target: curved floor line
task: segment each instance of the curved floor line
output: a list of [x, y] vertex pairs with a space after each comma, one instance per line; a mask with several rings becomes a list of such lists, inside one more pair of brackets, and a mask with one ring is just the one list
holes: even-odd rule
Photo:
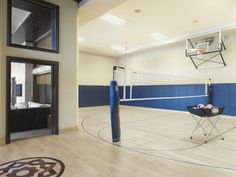
[[[202, 143], [189, 147], [184, 148], [172, 149], [165, 149], [161, 150], [157, 149], [153, 149], [149, 148], [150, 149], [142, 148], [136, 148], [124, 146], [123, 147], [134, 149], [139, 150], [154, 151], [182, 151], [191, 149], [196, 148], [205, 144], [206, 143]], [[84, 119], [83, 120], [81, 123], [82, 128], [85, 129], [87, 129], [84, 126], [85, 119], [89, 119], [90, 118], [94, 115], [97, 115], [95, 114], [94, 114], [92, 115], [91, 115]], [[95, 137], [97, 136], [93, 134], [92, 133], [87, 131], [88, 130], [85, 130], [87, 133]], [[158, 117], [156, 116], [152, 116], [147, 119], [150, 119], [152, 117], [152, 118], [154, 117]], [[125, 122], [127, 123], [123, 123], [127, 125], [128, 124], [132, 122]], [[161, 116], [157, 116], [159, 117], [163, 117], [165, 115], [159, 115]], [[98, 114], [102, 114], [100, 113], [96, 113]], [[110, 127], [106, 127], [107, 128], [108, 128]], [[142, 120], [144, 120], [143, 118]], [[105, 128], [104, 126], [104, 130]]]
[[[181, 163], [185, 163], [186, 164], [200, 166], [210, 168], [212, 168], [224, 170], [236, 171], [236, 168], [232, 168], [217, 166], [209, 164], [199, 163], [192, 162], [178, 159], [167, 157], [159, 155], [152, 154], [140, 151], [133, 149], [126, 148], [117, 144], [115, 144], [106, 140], [101, 137], [100, 136], [99, 131], [103, 129], [104, 129], [104, 127], [98, 131], [97, 136], [93, 134], [86, 129], [84, 125], [84, 122], [90, 118], [92, 118], [93, 115], [96, 115], [100, 113], [97, 113], [84, 118], [81, 123], [81, 125], [84, 131], [95, 138], [99, 139], [104, 142], [115, 146], [121, 148], [131, 151], [141, 154], [148, 155], [153, 157], [157, 157], [163, 159], [177, 162]], [[231, 130], [236, 128], [236, 126], [227, 131], [223, 132], [226, 133]], [[216, 137], [213, 138], [209, 140], [210, 141], [216, 138]]]
[[145, 152], [140, 151], [133, 149], [126, 148], [122, 146], [115, 144], [112, 143], [99, 137], [101, 140], [102, 141], [106, 142], [107, 143], [112, 144], [120, 148], [122, 148], [139, 153], [151, 156], [156, 157], [167, 160], [175, 161], [176, 162], [188, 164], [200, 166], [211, 168], [213, 168], [225, 170], [236, 171], [236, 168], [232, 168], [217, 166], [209, 164], [199, 163], [197, 163], [189, 161], [182, 160], [168, 157], [159, 155], [152, 154]]
[[[120, 145], [116, 143], [113, 143], [112, 144], [118, 145], [125, 148], [133, 149], [137, 150], [152, 151], [167, 152], [167, 151], [171, 152], [174, 151], [172, 152], [177, 151], [182, 151], [191, 149], [199, 147], [205, 144], [205, 143], [198, 144], [193, 146], [184, 148], [172, 149], [161, 149], [147, 148], [149, 149], [145, 148], [137, 148], [126, 146]], [[104, 127], [98, 131], [99, 135], [104, 129], [108, 129], [110, 127]], [[100, 138], [104, 139], [103, 137], [99, 136]], [[111, 142], [107, 140], [106, 140], [107, 142]]]
[[[197, 144], [194, 146], [184, 148], [172, 149], [162, 149], [164, 150], [158, 149], [154, 149], [148, 148], [150, 149], [142, 148], [137, 148], [126, 146], [121, 145], [117, 144], [118, 145], [123, 147], [128, 148], [139, 150], [152, 151], [181, 151], [188, 150], [199, 147], [206, 144], [204, 141], [203, 143]], [[227, 130], [226, 130], [220, 134], [214, 137], [210, 138], [207, 142], [209, 142], [232, 130], [236, 128], [236, 126], [235, 126], [231, 128]], [[102, 130], [107, 129], [110, 127], [104, 127], [97, 132], [99, 132], [104, 131]], [[171, 137], [166, 136], [162, 136], [165, 137], [169, 138]], [[177, 138], [176, 138], [172, 138], [174, 139], [181, 140]], [[112, 143], [115, 144], [117, 143]], [[159, 135], [161, 136], [163, 135]], [[187, 142], [186, 140], [185, 142]]]
[[[169, 114], [160, 114], [162, 115], [155, 116], [151, 116], [145, 119], [137, 120], [138, 122], [141, 121], [146, 121], [150, 119], [151, 119], [158, 117], [159, 118], [167, 116]], [[191, 143], [191, 142], [184, 140], [183, 140], [179, 138], [175, 138], [167, 136], [165, 136], [157, 132], [156, 133], [157, 135], [168, 138], [177, 140], [184, 141], [190, 143]], [[122, 125], [128, 125], [136, 121], [128, 121], [126, 122], [122, 122]], [[196, 146], [201, 145], [205, 144], [203, 143], [199, 143], [201, 144], [196, 143], [192, 143], [192, 144], [196, 144]], [[145, 131], [147, 133], [152, 133], [145, 130], [143, 130], [141, 131]], [[135, 130], [141, 130], [139, 129], [135, 128], [131, 128]], [[193, 147], [195, 147], [194, 145]]]

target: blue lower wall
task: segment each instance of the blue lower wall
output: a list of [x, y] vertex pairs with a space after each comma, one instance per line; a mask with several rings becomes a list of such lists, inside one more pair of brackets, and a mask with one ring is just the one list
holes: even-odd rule
[[[183, 96], [200, 94], [204, 94], [203, 85], [173, 85], [171, 86], [139, 86], [134, 89], [133, 96], [135, 98], [149, 97], [172, 96]], [[109, 105], [109, 86], [99, 86], [79, 85], [79, 103], [80, 107], [98, 106], [105, 105]], [[213, 84], [213, 105], [219, 106], [224, 105], [225, 109], [224, 114], [236, 116], [236, 82], [231, 84]], [[122, 103], [122, 104], [154, 108], [169, 109], [186, 111], [186, 105], [190, 105], [205, 104], [207, 103], [207, 98], [186, 98], [184, 99], [180, 99], [158, 100], [151, 100], [131, 102]], [[129, 98], [129, 88], [127, 87], [126, 97]], [[123, 90], [119, 88], [120, 92], [120, 96], [122, 99]]]
[[[134, 86], [133, 89], [133, 98], [142, 98], [163, 97], [174, 97], [187, 96], [200, 95], [204, 95], [204, 90], [205, 92], [204, 86], [203, 84], [195, 85], [189, 84], [187, 85], [173, 85], [151, 86]], [[168, 109], [186, 111], [186, 105], [188, 105], [207, 104], [208, 100], [208, 97], [201, 97], [197, 98], [184, 98], [172, 99], [154, 100], [150, 100], [122, 102], [121, 104], [124, 105], [128, 105], [146, 107], [153, 108]], [[126, 92], [126, 98], [129, 98], [129, 87], [127, 87]], [[123, 91], [121, 87], [119, 91], [120, 95], [120, 98], [124, 97], [123, 96]]]
[[[159, 86], [153, 85], [137, 86], [133, 86], [133, 90], [132, 97], [135, 98], [142, 98], [161, 97], [168, 97], [187, 96], [200, 95], [204, 95], [205, 89], [204, 90], [205, 86], [203, 84], [199, 84], [195, 85], [191, 84], [186, 85], [182, 84], [183, 85], [163, 85]], [[120, 97], [121, 99], [123, 96], [123, 87], [119, 87], [119, 91]], [[126, 98], [129, 98], [129, 87], [126, 87]]]
[[234, 83], [230, 84], [214, 84], [213, 87], [213, 105], [219, 105], [225, 106], [224, 114], [229, 115], [236, 116], [236, 84]]
[[109, 86], [98, 86], [84, 85], [80, 85], [79, 88], [79, 107], [87, 107], [96, 106], [109, 105]]

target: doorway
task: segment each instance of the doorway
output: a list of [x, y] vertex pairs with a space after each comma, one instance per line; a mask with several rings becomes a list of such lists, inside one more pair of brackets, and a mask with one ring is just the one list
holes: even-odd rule
[[16, 57], [7, 57], [6, 68], [6, 137], [6, 143], [9, 144], [12, 140], [23, 139], [38, 136], [49, 134], [59, 134], [58, 121], [58, 106], [59, 64], [58, 62], [33, 59], [22, 58]]

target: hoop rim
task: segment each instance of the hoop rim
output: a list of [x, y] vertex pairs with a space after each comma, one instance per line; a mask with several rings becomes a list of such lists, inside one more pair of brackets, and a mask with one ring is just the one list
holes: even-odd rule
[[202, 47], [198, 47], [200, 48], [195, 48], [196, 54], [201, 55], [205, 53], [206, 49]]

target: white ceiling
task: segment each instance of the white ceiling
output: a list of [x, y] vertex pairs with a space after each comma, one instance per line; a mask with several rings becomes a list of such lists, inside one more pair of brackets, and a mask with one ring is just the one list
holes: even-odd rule
[[[236, 0], [160, 0], [128, 0], [122, 3], [120, 1], [117, 6], [108, 6], [113, 8], [108, 12], [121, 17], [128, 21], [124, 26], [116, 26], [101, 20], [100, 16], [107, 11], [104, 10], [95, 18], [80, 25], [80, 36], [86, 38], [87, 40], [80, 43], [80, 50], [86, 52], [108, 55], [117, 57], [123, 55], [123, 53], [115, 51], [109, 47], [113, 45], [120, 45], [126, 47], [129, 52], [135, 52], [146, 49], [164, 45], [150, 37], [150, 33], [158, 32], [167, 36], [170, 38], [169, 42], [177, 42], [182, 41], [187, 36], [195, 33], [199, 33], [215, 29], [221, 29], [228, 30], [236, 27]], [[134, 9], [140, 9], [141, 13], [135, 13]], [[194, 20], [198, 20], [198, 23], [193, 23]], [[93, 11], [95, 11], [94, 6], [92, 7]]]
[[128, 0], [85, 0], [81, 3], [81, 7], [79, 7], [79, 14], [80, 18], [79, 20], [80, 26], [81, 26], [87, 23], [97, 17], [101, 15], [109, 10], [110, 10], [123, 3]]

